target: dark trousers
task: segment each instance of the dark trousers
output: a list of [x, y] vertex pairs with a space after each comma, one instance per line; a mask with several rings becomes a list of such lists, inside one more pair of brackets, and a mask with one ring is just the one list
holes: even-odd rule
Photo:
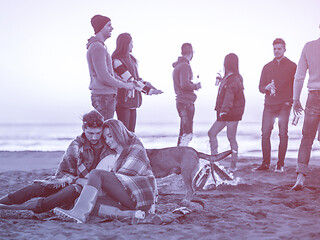
[[178, 142], [178, 147], [179, 145], [181, 140], [181, 136], [184, 134], [188, 134], [193, 133], [193, 121], [195, 110], [195, 108], [194, 103], [185, 103], [177, 102], [176, 105], [177, 109], [180, 119], [180, 128]]
[[287, 149], [288, 141], [288, 123], [291, 109], [292, 105], [291, 103], [284, 103], [286, 104], [272, 105], [265, 105], [263, 113], [262, 122], [262, 139], [261, 143], [262, 147], [263, 160], [262, 164], [269, 167], [271, 158], [271, 144], [270, 139], [271, 133], [273, 129], [274, 123], [276, 118], [278, 118], [279, 138], [280, 140], [278, 148], [278, 159], [277, 166], [281, 167], [284, 166], [284, 161]]
[[116, 107], [116, 111], [118, 120], [119, 120], [126, 126], [128, 130], [134, 132], [135, 130], [136, 122], [136, 118], [137, 114], [135, 113], [137, 112], [136, 109], [131, 109], [120, 107]]
[[46, 212], [56, 207], [60, 207], [60, 206], [72, 204], [79, 195], [79, 193], [73, 185], [70, 185], [63, 188], [59, 188], [47, 187], [43, 186], [39, 183], [35, 183], [28, 185], [13, 193], [7, 194], [11, 204], [20, 204], [25, 202], [33, 198], [38, 197], [42, 197], [38, 202], [37, 209], [34, 211], [38, 213]]

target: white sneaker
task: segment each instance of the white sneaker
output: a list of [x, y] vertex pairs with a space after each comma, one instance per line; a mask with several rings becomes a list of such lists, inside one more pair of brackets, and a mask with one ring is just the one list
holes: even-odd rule
[[305, 176], [303, 174], [299, 173], [297, 177], [297, 178], [295, 185], [290, 189], [292, 190], [296, 190], [294, 191], [301, 190], [302, 190], [304, 184], [305, 178]]
[[179, 146], [189, 146], [187, 145], [191, 142], [193, 135], [192, 133], [188, 134], [183, 134], [181, 137], [180, 143]]
[[282, 167], [276, 166], [275, 171], [273, 172], [280, 173], [284, 172], [284, 167]]

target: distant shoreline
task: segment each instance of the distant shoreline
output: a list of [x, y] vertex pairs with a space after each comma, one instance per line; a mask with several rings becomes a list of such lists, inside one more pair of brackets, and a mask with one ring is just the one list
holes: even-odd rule
[[30, 171], [44, 169], [49, 169], [53, 168], [56, 169], [61, 160], [64, 153], [63, 151], [5, 151], [0, 151], [0, 172], [13, 171]]

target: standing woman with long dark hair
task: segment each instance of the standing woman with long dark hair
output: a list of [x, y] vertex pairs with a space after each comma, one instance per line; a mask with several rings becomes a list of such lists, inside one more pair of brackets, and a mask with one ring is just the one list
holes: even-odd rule
[[217, 113], [217, 118], [208, 132], [208, 134], [210, 141], [211, 154], [218, 154], [218, 144], [217, 137], [218, 133], [222, 131], [227, 126], [227, 137], [231, 147], [232, 153], [230, 169], [232, 171], [236, 171], [236, 166], [238, 155], [238, 145], [236, 139], [237, 130], [238, 124], [241, 119], [244, 112], [245, 104], [244, 90], [243, 83], [243, 79], [239, 72], [239, 63], [237, 55], [232, 52], [225, 57], [224, 62], [224, 77], [220, 79], [220, 86], [218, 92], [215, 109]]
[[118, 89], [116, 111], [118, 119], [123, 122], [127, 129], [133, 132], [135, 131], [136, 119], [136, 109], [140, 107], [142, 102], [142, 97], [141, 92], [142, 92], [148, 95], [159, 94], [163, 92], [155, 88], [148, 82], [142, 80], [139, 76], [137, 66], [137, 61], [135, 57], [131, 54], [133, 46], [132, 36], [128, 33], [123, 33], [118, 36], [116, 43], [116, 48], [112, 55], [113, 68], [115, 72], [123, 81], [128, 82], [134, 82], [136, 86], [135, 90]]

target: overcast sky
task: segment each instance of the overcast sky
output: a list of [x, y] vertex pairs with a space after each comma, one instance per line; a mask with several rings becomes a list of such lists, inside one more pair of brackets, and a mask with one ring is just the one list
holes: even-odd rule
[[223, 59], [226, 54], [233, 52], [239, 56], [240, 72], [243, 76], [247, 103], [244, 120], [260, 119], [263, 107], [263, 95], [258, 92], [258, 84], [263, 66], [273, 59], [272, 41], [278, 37], [283, 38], [287, 44], [286, 56], [297, 64], [304, 44], [308, 41], [319, 38], [320, 10], [320, 0], [223, 0], [163, 0], [159, 1], [145, 0], [86, 0], [1, 0], [0, 17], [0, 27], [2, 32], [0, 42], [0, 108], [1, 112], [0, 123], [32, 122], [39, 123], [49, 123], [78, 122], [79, 116], [92, 109], [90, 98], [88, 69], [86, 59], [86, 41], [94, 33], [89, 20], [94, 14], [108, 15], [114, 28], [111, 38], [105, 42], [111, 54], [115, 48], [115, 40], [120, 33], [129, 32], [133, 38], [133, 54], [139, 61], [140, 76], [162, 90], [164, 94], [157, 96], [144, 96], [142, 107], [138, 110], [138, 122], [155, 121], [176, 121], [178, 117], [175, 107], [175, 99], [172, 80], [172, 64], [180, 54], [181, 43], [189, 42], [194, 46], [195, 54], [191, 63], [194, 71], [194, 76], [198, 75], [203, 87], [197, 93], [195, 121], [214, 121], [214, 107], [217, 89], [214, 85], [216, 72], [223, 69]]

